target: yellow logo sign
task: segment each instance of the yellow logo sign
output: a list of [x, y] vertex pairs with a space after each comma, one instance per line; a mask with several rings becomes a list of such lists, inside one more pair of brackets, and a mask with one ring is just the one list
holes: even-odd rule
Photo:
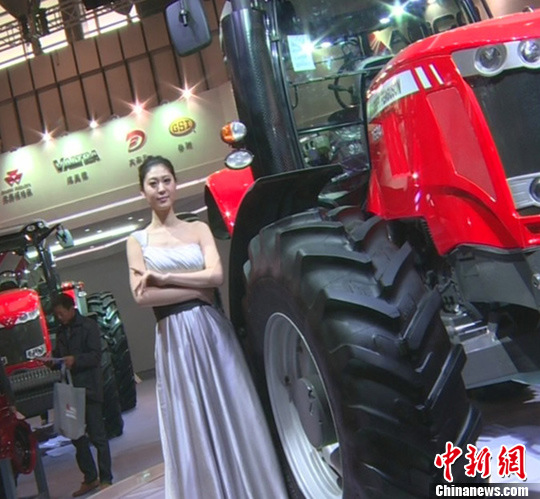
[[196, 126], [196, 122], [192, 119], [188, 117], [183, 117], [175, 120], [170, 124], [169, 129], [170, 134], [174, 136], [184, 136], [190, 133], [194, 130]]

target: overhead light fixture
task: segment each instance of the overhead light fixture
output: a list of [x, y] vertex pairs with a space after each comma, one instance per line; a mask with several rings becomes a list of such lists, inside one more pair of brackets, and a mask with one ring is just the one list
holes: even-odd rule
[[95, 234], [93, 234], [79, 238], [74, 241], [74, 246], [81, 246], [111, 238], [131, 233], [140, 227], [136, 224], [129, 224], [105, 231], [102, 230]]
[[188, 100], [194, 96], [193, 91], [189, 88], [186, 87], [186, 88], [182, 90], [182, 97]]
[[[60, 261], [74, 258], [82, 256], [104, 250], [122, 243], [126, 241], [129, 235], [125, 235], [117, 239], [97, 246], [93, 245], [88, 248], [55, 257], [55, 261]], [[196, 214], [202, 213], [207, 210], [207, 206], [203, 206], [190, 212]]]
[[62, 42], [55, 43], [43, 48], [42, 50], [44, 54], [49, 53], [66, 47], [70, 44], [66, 41], [60, 41]]
[[[50, 221], [50, 225], [57, 223], [64, 223], [73, 220], [83, 219], [82, 218], [100, 213], [124, 206], [129, 204], [138, 203], [142, 200], [140, 193], [139, 195], [104, 205], [88, 210], [76, 213]], [[185, 182], [176, 186], [177, 191], [206, 183], [207, 177], [202, 177], [197, 179]]]
[[301, 48], [301, 52], [304, 54], [311, 55], [314, 51], [315, 47], [314, 43], [310, 41], [306, 41], [302, 46]]
[[[136, 224], [129, 224], [105, 231], [101, 230], [100, 229], [97, 233], [86, 236], [81, 237], [74, 240], [74, 247], [78, 247], [88, 245], [92, 243], [101, 241], [128, 234], [138, 229], [140, 227]], [[50, 249], [53, 254], [56, 253], [62, 249], [59, 244], [53, 244]]]
[[143, 106], [140, 102], [136, 101], [134, 105], [132, 105], [132, 111], [135, 113], [133, 114], [140, 115], [144, 111], [144, 107]]
[[399, 4], [396, 4], [391, 7], [391, 12], [392, 16], [398, 18], [398, 19], [402, 17], [405, 13], [406, 12], [404, 7], [403, 6]]

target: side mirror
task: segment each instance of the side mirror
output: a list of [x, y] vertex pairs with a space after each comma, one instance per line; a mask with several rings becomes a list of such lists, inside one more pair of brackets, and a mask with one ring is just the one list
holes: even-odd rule
[[198, 51], [210, 45], [212, 38], [203, 5], [201, 0], [178, 0], [166, 8], [166, 16], [168, 29], [175, 49], [180, 56], [186, 56]]
[[71, 232], [67, 229], [60, 225], [56, 230], [56, 239], [60, 246], [65, 249], [70, 248], [74, 246], [74, 241]]

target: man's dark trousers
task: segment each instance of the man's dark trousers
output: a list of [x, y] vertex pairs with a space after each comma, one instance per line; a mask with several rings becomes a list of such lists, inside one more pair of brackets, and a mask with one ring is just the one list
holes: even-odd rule
[[97, 457], [99, 469], [99, 477], [102, 483], [112, 483], [111, 464], [111, 458], [109, 446], [102, 415], [102, 404], [97, 402], [90, 401], [86, 399], [86, 433], [87, 434], [72, 442], [76, 449], [76, 458], [78, 465], [84, 476], [84, 482], [89, 483], [98, 479], [98, 475], [95, 463], [90, 448], [90, 441], [97, 450]]

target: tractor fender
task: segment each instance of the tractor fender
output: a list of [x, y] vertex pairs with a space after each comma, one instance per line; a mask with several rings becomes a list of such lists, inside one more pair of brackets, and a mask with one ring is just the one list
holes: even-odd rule
[[208, 216], [209, 225], [214, 235], [217, 239], [229, 239], [233, 232], [239, 207], [241, 203], [242, 199], [254, 180], [251, 168], [247, 168], [240, 170], [233, 170], [226, 168], [212, 174], [207, 178], [204, 193]]
[[230, 248], [229, 271], [229, 289], [230, 317], [239, 332], [243, 329], [244, 321], [241, 306], [241, 300], [244, 294], [244, 283], [241, 277], [243, 265], [248, 260], [248, 247], [249, 243], [263, 227], [274, 222], [279, 219], [317, 206], [319, 193], [331, 178], [343, 171], [339, 165], [330, 165], [326, 166], [310, 168], [292, 171], [258, 178], [245, 193], [238, 209]]

